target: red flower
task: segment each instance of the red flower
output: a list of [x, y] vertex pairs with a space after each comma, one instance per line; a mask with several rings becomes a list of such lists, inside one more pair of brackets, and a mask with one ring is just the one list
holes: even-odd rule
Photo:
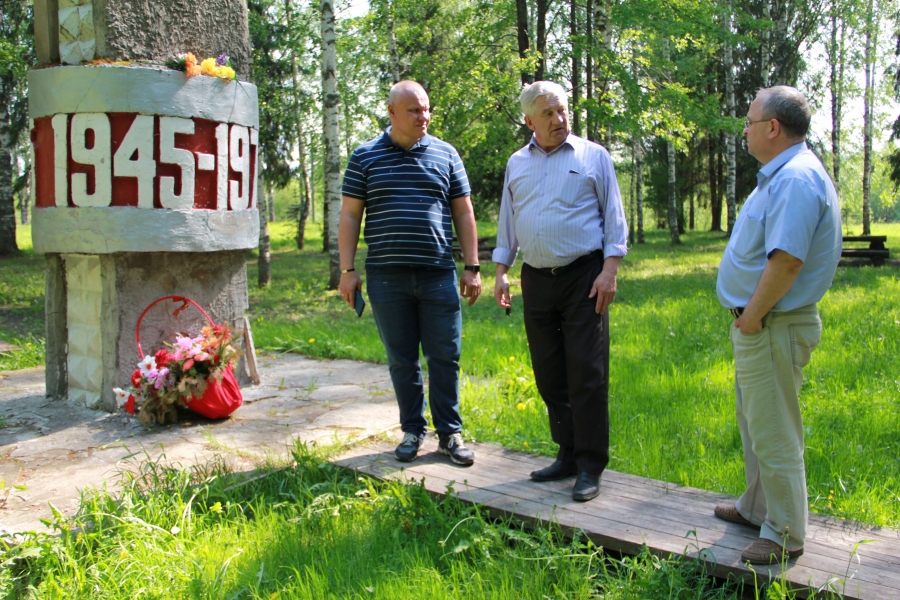
[[167, 366], [171, 359], [171, 357], [166, 349], [159, 349], [154, 356], [158, 370], [159, 369]]
[[214, 363], [218, 364], [221, 360], [221, 356], [217, 354], [214, 357]]
[[135, 413], [134, 408], [135, 410], [135, 398], [133, 394], [130, 394], [128, 399], [125, 405], [125, 409], [129, 414], [134, 415]]
[[140, 369], [136, 369], [131, 376], [131, 382], [134, 387], [139, 388], [141, 387], [141, 373]]

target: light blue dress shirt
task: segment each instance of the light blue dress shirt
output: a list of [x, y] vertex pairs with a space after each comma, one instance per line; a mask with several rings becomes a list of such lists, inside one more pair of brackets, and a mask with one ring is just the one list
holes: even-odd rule
[[512, 267], [521, 246], [524, 263], [537, 268], [549, 268], [567, 265], [581, 256], [602, 248], [605, 257], [627, 255], [627, 226], [613, 163], [609, 154], [602, 146], [570, 134], [564, 143], [549, 153], [544, 152], [534, 140], [511, 156], [507, 165], [499, 217], [497, 241], [492, 260]]
[[803, 141], [785, 150], [762, 168], [758, 174], [758, 186], [743, 205], [726, 248], [718, 271], [717, 292], [720, 301], [725, 308], [745, 307], [755, 291], [768, 259], [777, 248], [804, 262], [795, 282], [785, 296], [775, 304], [772, 311], [783, 312], [818, 302], [831, 285], [840, 257], [842, 244], [840, 209], [835, 188], [823, 165]]

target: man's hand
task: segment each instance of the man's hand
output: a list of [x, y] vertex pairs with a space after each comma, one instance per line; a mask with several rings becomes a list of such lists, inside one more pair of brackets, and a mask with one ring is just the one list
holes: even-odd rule
[[596, 302], [595, 313], [602, 314], [606, 312], [609, 306], [614, 300], [617, 289], [617, 275], [619, 263], [621, 262], [621, 257], [614, 257], [612, 256], [605, 259], [603, 269], [594, 281], [588, 298], [596, 298]]
[[510, 286], [507, 274], [509, 266], [497, 263], [494, 294], [496, 302], [499, 307], [508, 309], [511, 308], [511, 303]]
[[755, 334], [762, 330], [763, 324], [761, 319], [754, 319], [748, 318], [746, 314], [742, 314], [739, 318], [734, 321], [734, 327], [740, 329], [743, 334]]
[[340, 278], [339, 289], [342, 298], [346, 302], [353, 308], [355, 309], [355, 294], [356, 290], [362, 291], [362, 282], [357, 272], [352, 271], [347, 273], [342, 273]]
[[460, 295], [464, 298], [468, 298], [468, 306], [472, 306], [478, 298], [482, 290], [482, 283], [480, 278], [480, 274], [470, 271], [464, 270], [459, 281]]

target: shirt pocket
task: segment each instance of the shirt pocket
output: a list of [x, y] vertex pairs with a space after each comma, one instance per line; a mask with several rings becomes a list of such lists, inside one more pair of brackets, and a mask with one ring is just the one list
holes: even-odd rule
[[733, 248], [735, 255], [747, 259], [751, 258], [761, 253], [765, 256], [765, 231], [764, 218], [747, 215], [736, 232]]
[[590, 177], [570, 171], [563, 176], [562, 183], [560, 190], [560, 198], [563, 203], [570, 206], [574, 206], [583, 202], [586, 197], [594, 196], [593, 180]]

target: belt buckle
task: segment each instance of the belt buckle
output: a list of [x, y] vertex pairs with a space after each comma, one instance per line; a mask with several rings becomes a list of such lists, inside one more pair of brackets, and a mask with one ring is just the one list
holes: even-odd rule
[[555, 276], [557, 274], [557, 270], [561, 268], [562, 267], [556, 266], [550, 269], [551, 274]]
[[730, 309], [730, 311], [736, 320], [737, 319], [742, 315], [744, 309], [741, 307], [737, 307], [739, 308], [734, 308]]

